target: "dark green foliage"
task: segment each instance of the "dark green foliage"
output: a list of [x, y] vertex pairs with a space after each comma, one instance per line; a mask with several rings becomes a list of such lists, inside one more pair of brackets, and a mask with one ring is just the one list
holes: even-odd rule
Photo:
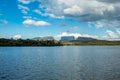
[[91, 41], [96, 41], [98, 40], [93, 38], [87, 37], [79, 37], [78, 36], [77, 41], [85, 42], [89, 41], [93, 42]]
[[44, 41], [38, 41], [40, 40], [35, 41], [37, 40], [25, 39], [27, 40], [20, 39], [16, 40], [12, 39], [7, 39], [1, 38], [0, 41], [0, 46], [61, 46], [60, 42], [52, 40], [53, 41], [48, 40]]
[[108, 45], [109, 46], [120, 45], [120, 41], [111, 41], [101, 40], [98, 40], [94, 41], [84, 41], [86, 42], [80, 41], [66, 41], [61, 43], [64, 45], [68, 45], [73, 46], [71, 45], [75, 46], [74, 45], [80, 46], [79, 45], [81, 46], [82, 44], [83, 46], [90, 45], [94, 45], [101, 46]]
[[111, 46], [116, 45], [120, 45], [120, 41], [107, 41], [103, 40], [89, 41], [81, 42], [83, 41], [76, 41], [78, 40], [74, 41], [67, 41], [61, 42], [53, 40], [45, 40], [47, 41], [41, 40], [43, 41], [28, 39], [25, 40], [21, 39], [16, 40], [12, 39], [8, 39], [0, 38], [0, 46], [64, 46], [64, 45], [68, 46], [68, 45], [72, 46], [77, 45], [77, 46], [86, 45], [98, 45], [96, 46], [105, 45], [111, 45], [109, 46], [113, 45]]

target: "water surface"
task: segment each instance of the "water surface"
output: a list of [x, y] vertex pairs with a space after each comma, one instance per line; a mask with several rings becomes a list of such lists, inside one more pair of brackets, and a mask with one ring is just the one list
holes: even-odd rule
[[0, 47], [0, 80], [120, 80], [120, 46], [64, 46], [62, 47]]

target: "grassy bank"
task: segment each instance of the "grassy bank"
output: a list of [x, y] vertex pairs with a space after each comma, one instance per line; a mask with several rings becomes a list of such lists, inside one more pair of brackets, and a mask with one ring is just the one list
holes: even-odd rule
[[109, 46], [113, 46], [120, 45], [120, 41], [106, 41], [102, 40], [92, 41], [87, 41], [83, 42], [79, 41], [67, 41], [61, 42], [53, 40], [51, 42], [50, 40], [44, 41], [35, 40], [27, 39], [26, 40], [20, 39], [16, 40], [12, 39], [7, 39], [1, 38], [0, 41], [0, 46], [84, 46], [91, 45], [102, 46], [106, 45]]
[[67, 45], [72, 46], [77, 45], [77, 46], [81, 45], [80, 46], [84, 45], [82, 46], [89, 45], [94, 45], [100, 46], [104, 45], [102, 46], [106, 45], [110, 46], [108, 45], [112, 46], [116, 45], [120, 45], [120, 41], [88, 41], [84, 42], [76, 41], [64, 41], [66, 42], [61, 42], [62, 45], [69, 46]]

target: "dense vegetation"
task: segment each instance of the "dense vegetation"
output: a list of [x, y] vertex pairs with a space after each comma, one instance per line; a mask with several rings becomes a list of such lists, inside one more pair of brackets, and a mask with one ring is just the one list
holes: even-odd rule
[[52, 40], [53, 41], [48, 40], [44, 41], [35, 40], [27, 39], [26, 40], [20, 39], [16, 40], [12, 39], [7, 39], [1, 38], [0, 41], [0, 46], [60, 46], [61, 45], [60, 42]]
[[103, 45], [113, 45], [111, 46], [116, 45], [120, 45], [120, 41], [107, 41], [103, 40], [89, 41], [81, 41], [83, 42], [79, 41], [65, 41], [61, 42], [53, 40], [45, 40], [47, 41], [41, 40], [42, 41], [38, 40], [26, 39], [27, 40], [20, 39], [16, 40], [12, 39], [8, 39], [0, 38], [0, 46], [70, 46], [68, 45], [72, 46], [77, 45], [77, 46], [82, 45], [100, 45], [98, 46]]
[[110, 46], [108, 45], [112, 46], [116, 45], [120, 45], [120, 41], [111, 41], [101, 40], [98, 40], [94, 41], [82, 41], [84, 42], [78, 41], [65, 41], [60, 44], [67, 45], [99, 45], [97, 46], [106, 45]]

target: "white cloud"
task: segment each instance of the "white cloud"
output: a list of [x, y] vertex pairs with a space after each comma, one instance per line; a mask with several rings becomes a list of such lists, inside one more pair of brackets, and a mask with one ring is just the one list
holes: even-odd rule
[[40, 15], [44, 16], [48, 16], [52, 18], [64, 19], [64, 16], [57, 16], [54, 14], [52, 14], [42, 13], [40, 10], [36, 9], [32, 12], [34, 12]]
[[64, 32], [61, 34], [56, 36], [56, 37], [69, 36], [74, 36], [76, 38], [82, 35], [78, 33], [72, 33]]
[[23, 24], [27, 26], [49, 26], [50, 24], [50, 23], [43, 21], [37, 21], [30, 19], [25, 19], [27, 20], [23, 21]]
[[16, 39], [21, 39], [23, 37], [20, 35], [15, 35], [11, 38]]
[[82, 37], [89, 37], [98, 39], [102, 39], [98, 36], [97, 36], [86, 34], [73, 33], [65, 32], [63, 32], [63, 33], [55, 36], [55, 39], [60, 40], [61, 37], [64, 36], [74, 36], [75, 38]]
[[35, 8], [34, 12], [41, 15], [42, 13], [40, 10], [36, 9]]
[[120, 23], [119, 25], [120, 21], [116, 20], [110, 21], [112, 20], [99, 20], [101, 21], [97, 21], [95, 25], [96, 25], [97, 28], [106, 27], [117, 27], [115, 28], [120, 27]]
[[79, 6], [75, 5], [70, 8], [64, 9], [64, 13], [68, 15], [75, 16], [76, 16], [80, 15], [83, 11]]
[[120, 29], [116, 29], [116, 31], [119, 35], [120, 37]]
[[29, 16], [23, 16], [24, 19], [31, 19], [33, 17]]
[[44, 16], [48, 16], [52, 18], [64, 19], [64, 16], [57, 16], [53, 14], [43, 14]]
[[35, 1], [36, 0], [18, 0], [19, 2], [24, 4], [28, 4]]
[[102, 40], [120, 40], [120, 31], [119, 31], [116, 33], [110, 30], [107, 30], [105, 33], [107, 34], [104, 36], [91, 35], [87, 34], [74, 33], [64, 32], [61, 34], [55, 36], [55, 37], [56, 40], [60, 40], [62, 36], [73, 36], [77, 39], [79, 37], [88, 37], [97, 39]]
[[63, 18], [65, 17], [63, 16], [57, 16], [53, 14], [45, 14], [40, 11], [41, 10], [36, 9], [32, 12], [34, 12], [40, 15], [44, 16], [48, 16], [52, 18], [64, 19]]
[[109, 38], [112, 39], [118, 39], [119, 37], [116, 33], [110, 30], [107, 30], [106, 32]]
[[[38, 0], [42, 3], [39, 5], [43, 6], [38, 8], [45, 8], [45, 14], [49, 15], [50, 16], [52, 15], [50, 14], [57, 16], [64, 16], [65, 18], [68, 17], [73, 18], [80, 21], [90, 22], [94, 22], [103, 20], [107, 22], [107, 25], [111, 26], [116, 27], [116, 22], [120, 22], [120, 8], [119, 4], [120, 6], [120, 1], [118, 0], [46, 0], [48, 1], [44, 0]], [[101, 23], [100, 23], [99, 27], [103, 26], [107, 26], [105, 25]], [[110, 24], [108, 23], [111, 22]], [[55, 7], [56, 6], [58, 7]], [[98, 22], [97, 23], [98, 25]], [[113, 22], [115, 23], [112, 23]]]
[[[80, 18], [81, 20], [85, 20], [86, 19], [87, 21], [87, 17], [90, 18], [96, 19], [94, 18], [97, 16], [95, 15], [100, 16], [101, 16], [106, 9], [108, 9], [108, 5], [105, 4], [97, 1], [95, 0], [89, 1], [91, 0], [65, 0], [67, 1], [63, 0], [54, 0], [50, 1], [50, 0], [47, 1], [39, 0], [42, 1], [44, 7], [45, 6], [47, 8], [46, 11], [48, 13], [58, 15], [63, 15], [67, 17], [68, 16], [75, 18], [76, 16]], [[53, 6], [57, 6], [58, 7], [53, 7]], [[49, 4], [49, 5], [47, 4], [48, 2]], [[94, 14], [95, 16], [93, 16]], [[87, 16], [84, 16], [85, 15]]]
[[98, 28], [97, 24], [96, 24], [93, 22], [88, 22], [88, 27], [90, 28], [94, 26], [95, 24]]
[[[62, 19], [68, 17], [73, 18], [80, 21], [91, 22], [96, 22], [97, 27], [101, 27], [110, 26], [114, 27], [118, 26], [119, 28], [118, 22], [120, 22], [120, 14], [119, 16], [120, 10], [120, 1], [118, 0], [17, 0], [20, 2], [24, 4], [28, 4], [32, 2], [36, 2], [34, 1], [40, 2], [39, 7], [39, 9], [35, 9], [34, 12], [43, 16], [48, 16], [52, 18], [58, 18]], [[27, 12], [30, 11], [26, 8], [27, 9], [23, 9], [24, 8], [26, 7], [23, 7], [22, 8], [21, 12], [22, 10], [22, 13], [27, 14]], [[103, 23], [106, 22], [108, 23]]]
[[18, 5], [18, 8], [20, 9], [29, 10], [27, 11], [31, 10], [27, 7], [22, 5]]
[[25, 14], [29, 13], [25, 10], [22, 10], [20, 11], [24, 14]]
[[[120, 6], [120, 1], [118, 0], [17, 0], [21, 3], [26, 4], [30, 4], [28, 3], [34, 2], [36, 1], [40, 3], [38, 8], [35, 9], [34, 12], [40, 15], [44, 16], [48, 16], [52, 18], [57, 18], [61, 19], [68, 18], [73, 18], [79, 21], [89, 22], [93, 22], [96, 26], [97, 27], [107, 27], [105, 26], [114, 27], [120, 27], [119, 22], [120, 24], [120, 8], [119, 4]], [[21, 11], [23, 14], [27, 14], [29, 10], [29, 9], [25, 7], [27, 6], [20, 6], [21, 10]], [[32, 17], [34, 17], [33, 15]]]
[[30, 11], [31, 10], [27, 7], [22, 5], [18, 5], [18, 9], [20, 9], [23, 14], [27, 14], [29, 10]]

